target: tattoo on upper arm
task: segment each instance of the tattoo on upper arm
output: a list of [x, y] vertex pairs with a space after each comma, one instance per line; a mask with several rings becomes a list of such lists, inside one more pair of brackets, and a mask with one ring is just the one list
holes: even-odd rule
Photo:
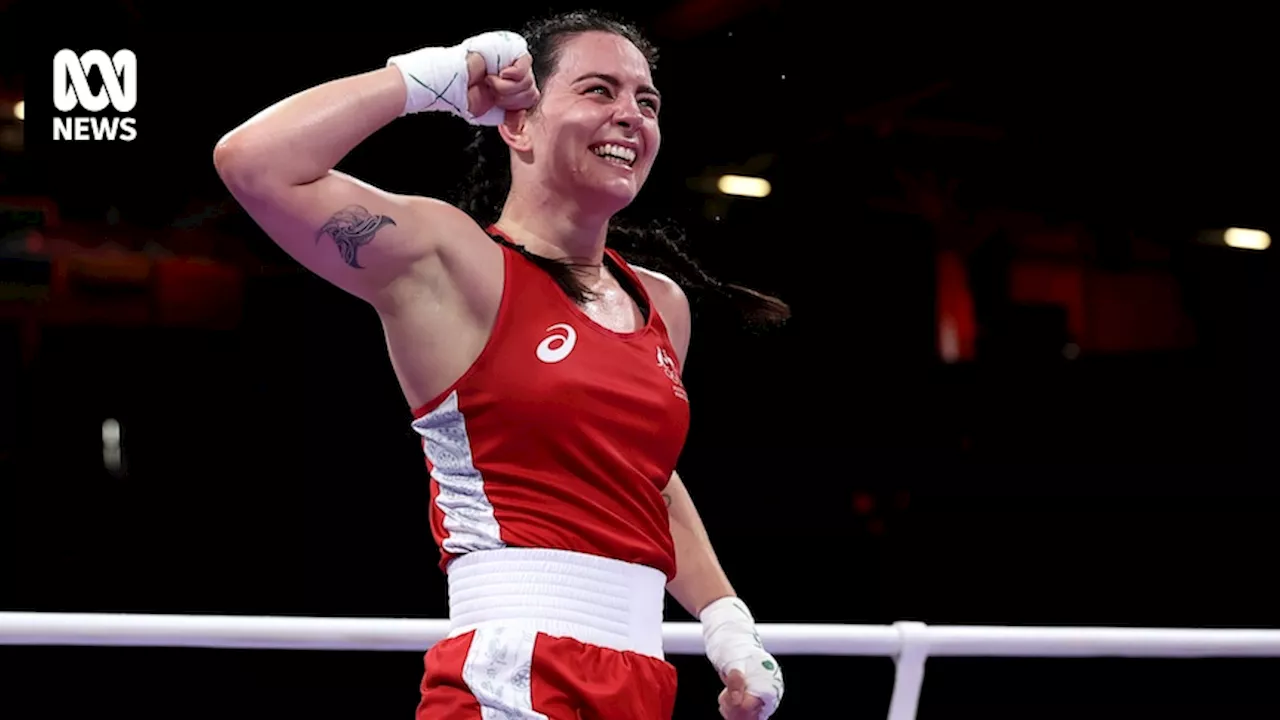
[[320, 229], [316, 237], [317, 244], [326, 234], [333, 239], [344, 262], [353, 268], [362, 269], [357, 256], [358, 250], [371, 242], [378, 231], [386, 225], [396, 225], [395, 221], [388, 216], [371, 214], [364, 206], [352, 205], [332, 215]]

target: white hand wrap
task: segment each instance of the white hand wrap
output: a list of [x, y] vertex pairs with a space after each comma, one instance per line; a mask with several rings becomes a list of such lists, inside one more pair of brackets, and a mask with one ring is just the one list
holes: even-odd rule
[[707, 657], [723, 678], [733, 670], [740, 671], [745, 676], [747, 692], [760, 699], [763, 705], [762, 718], [767, 718], [774, 713], [784, 694], [784, 681], [777, 660], [765, 650], [756, 630], [754, 619], [746, 605], [737, 597], [724, 597], [708, 605], [699, 615]]
[[457, 46], [445, 48], [429, 47], [389, 58], [386, 65], [400, 69], [407, 89], [407, 94], [404, 115], [427, 111], [445, 111], [462, 118], [473, 125], [497, 126], [505, 118], [505, 110], [495, 106], [478, 119], [469, 112], [467, 99], [468, 81], [467, 53], [476, 52], [485, 60], [487, 74], [494, 75], [514, 63], [516, 59], [527, 53], [527, 42], [519, 34], [503, 31], [492, 31], [470, 38]]

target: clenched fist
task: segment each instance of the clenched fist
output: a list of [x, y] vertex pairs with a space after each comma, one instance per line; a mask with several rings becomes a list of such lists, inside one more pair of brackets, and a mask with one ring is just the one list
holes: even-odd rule
[[508, 111], [519, 111], [531, 108], [538, 102], [539, 92], [532, 69], [532, 56], [525, 54], [493, 76], [486, 73], [486, 60], [479, 53], [471, 52], [467, 54], [468, 77], [467, 98], [469, 112], [476, 117], [483, 116], [495, 107]]

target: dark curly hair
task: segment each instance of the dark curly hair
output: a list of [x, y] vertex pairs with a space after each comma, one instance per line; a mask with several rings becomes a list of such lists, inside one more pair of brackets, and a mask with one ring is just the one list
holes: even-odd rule
[[[754, 327], [776, 326], [790, 317], [790, 308], [780, 300], [739, 285], [722, 282], [706, 273], [685, 251], [686, 238], [682, 228], [670, 221], [655, 221], [642, 225], [615, 218], [609, 228], [608, 244], [628, 262], [667, 275], [686, 292], [692, 304], [728, 303]], [[556, 72], [565, 44], [576, 35], [593, 31], [613, 33], [630, 41], [648, 60], [651, 71], [657, 70], [658, 51], [636, 27], [617, 17], [598, 11], [584, 10], [558, 14], [532, 22], [521, 31], [532, 55], [534, 76], [541, 85]], [[467, 150], [472, 157], [471, 169], [457, 204], [484, 227], [498, 220], [511, 185], [509, 149], [493, 128], [478, 128]], [[571, 261], [540, 256], [500, 238], [494, 238], [518, 251], [552, 276], [570, 297], [580, 302], [590, 299], [592, 295]]]

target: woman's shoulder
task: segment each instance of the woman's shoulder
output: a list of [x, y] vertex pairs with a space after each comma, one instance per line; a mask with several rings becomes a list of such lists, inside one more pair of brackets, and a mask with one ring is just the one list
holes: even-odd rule
[[659, 314], [682, 364], [689, 340], [691, 325], [689, 300], [680, 285], [663, 273], [633, 264], [627, 264], [644, 285], [645, 290]]

